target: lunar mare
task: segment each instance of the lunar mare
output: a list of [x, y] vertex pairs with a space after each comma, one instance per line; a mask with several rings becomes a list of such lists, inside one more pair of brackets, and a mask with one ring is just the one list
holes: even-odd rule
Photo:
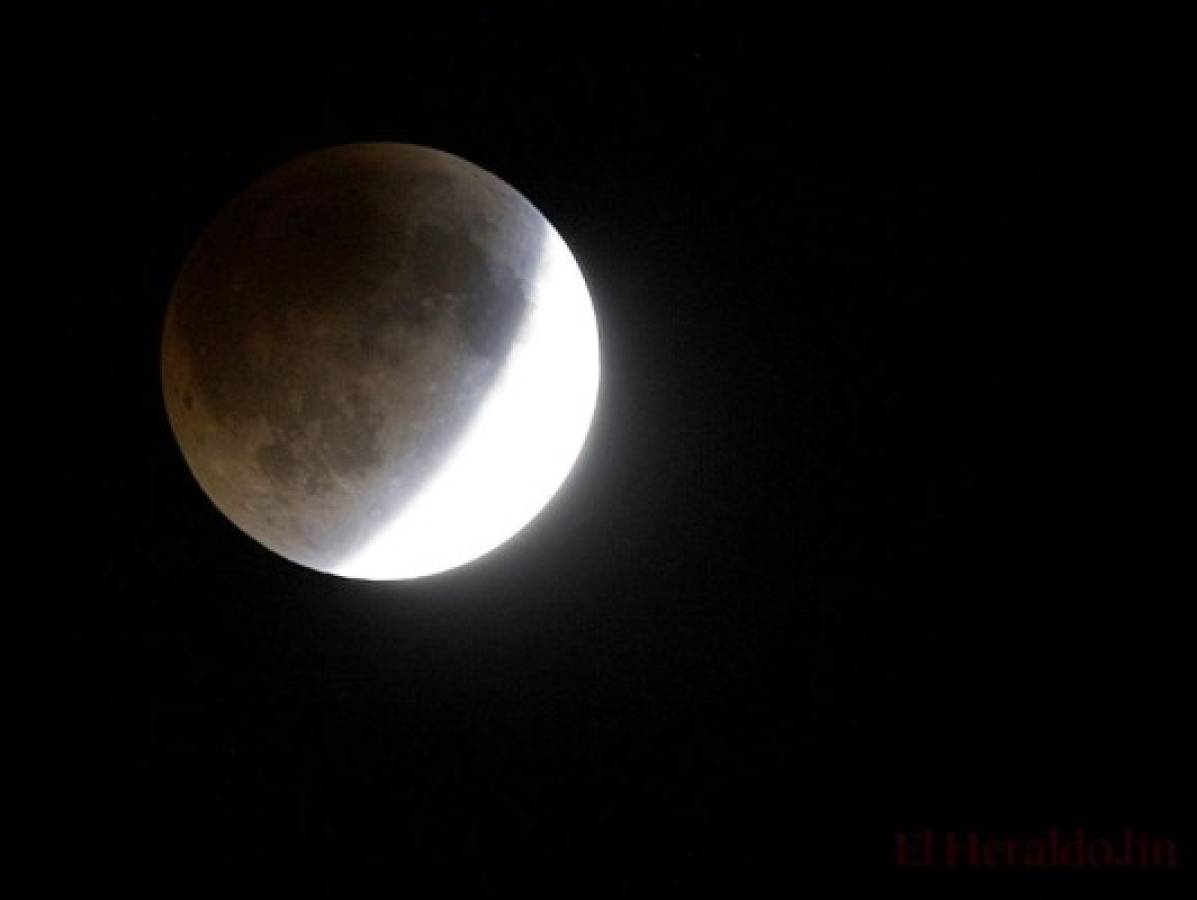
[[301, 565], [346, 577], [384, 580], [417, 577], [454, 568], [500, 545], [533, 518], [560, 487], [581, 450], [592, 417], [599, 381], [599, 345], [594, 313], [581, 271], [566, 244], [537, 209], [506, 183], [464, 160], [431, 149], [399, 144], [366, 144], [333, 148], [301, 158], [260, 179], [221, 212], [201, 237], [180, 271], [167, 311], [162, 344], [163, 388], [168, 417], [187, 464], [208, 497], [234, 524], [267, 548]]

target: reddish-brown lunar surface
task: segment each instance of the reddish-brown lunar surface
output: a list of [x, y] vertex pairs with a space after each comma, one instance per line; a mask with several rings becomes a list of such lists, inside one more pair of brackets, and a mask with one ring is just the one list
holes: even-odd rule
[[271, 550], [307, 567], [352, 577], [388, 579], [418, 576], [454, 567], [495, 547], [533, 517], [561, 484], [581, 449], [593, 411], [598, 383], [598, 342], [593, 311], [579, 268], [559, 235], [532, 205], [504, 182], [464, 160], [433, 150], [399, 143], [335, 147], [300, 158], [255, 182], [213, 221], [184, 263], [169, 303], [162, 343], [163, 390], [170, 423], [189, 467], [213, 503], [242, 530]]

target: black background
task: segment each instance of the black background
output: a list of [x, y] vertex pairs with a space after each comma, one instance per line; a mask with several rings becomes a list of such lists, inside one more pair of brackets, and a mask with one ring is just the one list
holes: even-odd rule
[[[813, 878], [913, 877], [893, 868], [894, 829], [927, 826], [1028, 834], [1051, 826], [1177, 834], [1183, 710], [1177, 588], [1168, 580], [1151, 420], [1164, 401], [1137, 388], [1155, 340], [1095, 219], [1135, 178], [1109, 162], [1117, 123], [1087, 118], [1118, 86], [1048, 48], [1034, 68], [1004, 40], [958, 39], [950, 53], [820, 54], [822, 32], [663, 24], [643, 46], [625, 28], [583, 47], [562, 40], [572, 26], [490, 11], [410, 39], [385, 58], [349, 50], [231, 59], [218, 46], [111, 58], [96, 133], [114, 158], [110, 202], [95, 213], [116, 265], [86, 340], [99, 349], [103, 401], [83, 404], [100, 503], [86, 546], [89, 615], [78, 617], [81, 753], [96, 762], [97, 800], [81, 803], [71, 836], [130, 892], [169, 896], [182, 886], [381, 895], [457, 884], [619, 892], [805, 885]], [[558, 228], [577, 256], [593, 293], [602, 339], [603, 378], [596, 420], [578, 467], [544, 513], [507, 545], [461, 570], [413, 583], [363, 584], [320, 575], [271, 556], [226, 522], [196, 487], [169, 433], [158, 382], [158, 338], [174, 274], [208, 220], [254, 178], [307, 150], [370, 139], [430, 145], [470, 159], [521, 190]]]

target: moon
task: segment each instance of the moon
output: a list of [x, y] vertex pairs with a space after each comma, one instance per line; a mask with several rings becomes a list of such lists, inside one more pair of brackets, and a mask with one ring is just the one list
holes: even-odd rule
[[183, 263], [168, 303], [162, 337], [162, 386], [169, 423], [188, 467], [212, 503], [243, 532], [276, 554], [314, 570], [350, 578], [384, 580], [415, 578], [454, 569], [494, 549], [526, 525], [550, 501], [574, 465], [590, 427], [599, 387], [600, 353], [595, 313], [582, 272], [563, 239], [541, 213], [511, 186], [468, 161], [437, 150], [404, 143], [335, 146], [294, 160], [253, 183], [212, 221]]

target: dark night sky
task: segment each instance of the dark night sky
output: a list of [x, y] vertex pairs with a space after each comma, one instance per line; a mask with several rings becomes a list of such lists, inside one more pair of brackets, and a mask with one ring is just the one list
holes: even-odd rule
[[[106, 229], [118, 247], [97, 336], [118, 408], [93, 411], [102, 526], [87, 552], [101, 610], [74, 627], [89, 647], [84, 732], [103, 747], [99, 796], [77, 827], [131, 892], [174, 896], [174, 884], [298, 889], [367, 887], [380, 897], [443, 881], [628, 892], [779, 883], [792, 890], [814, 877], [890, 877], [896, 827], [984, 827], [1015, 834], [1052, 826], [1173, 831], [1181, 816], [1176, 774], [1183, 754], [1177, 595], [1162, 579], [1140, 420], [1153, 414], [1123, 378], [1146, 334], [1132, 314], [1106, 314], [1120, 283], [1108, 255], [1074, 268], [1087, 251], [1069, 181], [1079, 167], [1070, 132], [1082, 95], [1046, 84], [993, 48], [961, 46], [951, 59], [796, 64], [819, 40], [752, 36], [718, 27], [667, 29], [648, 46], [514, 55], [528, 23], [495, 12], [469, 20], [469, 40], [384, 62], [277, 60], [202, 66], [167, 54], [116, 61], [104, 140], [122, 164]], [[515, 185], [557, 226], [584, 268], [599, 316], [604, 368], [598, 413], [580, 465], [546, 511], [506, 546], [462, 570], [412, 583], [351, 583], [271, 557], [223, 519], [195, 485], [169, 433], [158, 384], [158, 334], [175, 272], [207, 221], [255, 177], [310, 149], [368, 139], [426, 144], [463, 156]]]

